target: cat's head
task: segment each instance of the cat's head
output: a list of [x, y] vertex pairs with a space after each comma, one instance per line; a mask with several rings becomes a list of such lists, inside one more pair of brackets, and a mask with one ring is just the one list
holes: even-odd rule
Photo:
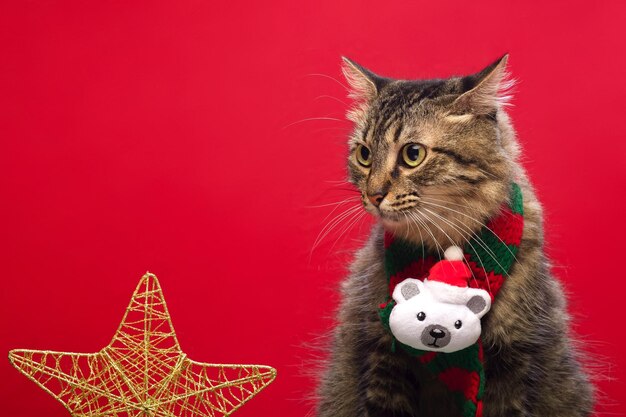
[[360, 190], [365, 209], [381, 219], [386, 229], [415, 236], [420, 232], [423, 241], [435, 240], [449, 242], [480, 228], [480, 223], [495, 213], [506, 198], [514, 171], [518, 149], [508, 117], [503, 109], [508, 99], [507, 91], [510, 86], [505, 69], [508, 56], [506, 55], [474, 75], [441, 79], [417, 80], [398, 80], [382, 77], [345, 58], [343, 70], [351, 89], [350, 95], [356, 103], [347, 116], [354, 124], [354, 130], [350, 136], [348, 165], [350, 181]]

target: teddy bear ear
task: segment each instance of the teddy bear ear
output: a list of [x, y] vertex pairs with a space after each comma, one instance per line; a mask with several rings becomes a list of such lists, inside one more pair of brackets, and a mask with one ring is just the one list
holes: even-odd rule
[[417, 295], [423, 290], [423, 283], [419, 280], [411, 278], [407, 278], [396, 286], [393, 293], [393, 299], [398, 303], [404, 302]]
[[486, 291], [482, 290], [475, 290], [470, 293], [471, 295], [469, 300], [467, 301], [466, 305], [469, 309], [471, 311], [479, 317], [477, 318], [481, 318], [490, 310], [491, 304], [491, 297]]

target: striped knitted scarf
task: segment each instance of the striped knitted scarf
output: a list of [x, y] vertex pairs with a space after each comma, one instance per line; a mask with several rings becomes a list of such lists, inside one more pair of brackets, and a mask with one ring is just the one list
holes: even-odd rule
[[[521, 190], [517, 184], [512, 184], [509, 201], [502, 206], [500, 214], [490, 220], [477, 235], [470, 239], [463, 249], [465, 258], [474, 276], [469, 283], [469, 287], [480, 288], [490, 293], [493, 301], [515, 261], [523, 232], [523, 204]], [[485, 383], [485, 373], [483, 363], [483, 347], [480, 339], [473, 345], [460, 351], [448, 353], [417, 350], [394, 339], [392, 350], [399, 346], [418, 360], [429, 370], [437, 376], [452, 393], [462, 417], [482, 417], [482, 400]], [[389, 284], [389, 299], [379, 307], [379, 315], [384, 325], [389, 332], [389, 316], [396, 302], [390, 297], [397, 284], [409, 277], [424, 280], [428, 275], [428, 271], [439, 259], [417, 246], [386, 233], [384, 241], [385, 249], [385, 269]]]

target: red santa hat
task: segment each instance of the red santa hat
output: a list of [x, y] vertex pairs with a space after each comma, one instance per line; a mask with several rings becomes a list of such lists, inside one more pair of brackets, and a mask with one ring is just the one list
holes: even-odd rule
[[466, 288], [468, 285], [468, 281], [472, 276], [470, 270], [464, 261], [464, 255], [462, 249], [457, 246], [450, 246], [444, 253], [445, 259], [438, 262], [430, 269], [428, 280], [442, 282], [453, 286]]

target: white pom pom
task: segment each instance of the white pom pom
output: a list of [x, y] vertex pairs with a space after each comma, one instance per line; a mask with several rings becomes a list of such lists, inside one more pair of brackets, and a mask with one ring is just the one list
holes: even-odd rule
[[462, 250], [460, 247], [456, 246], [450, 246], [445, 250], [444, 255], [445, 259], [451, 261], [459, 261], [464, 259], [464, 255]]

